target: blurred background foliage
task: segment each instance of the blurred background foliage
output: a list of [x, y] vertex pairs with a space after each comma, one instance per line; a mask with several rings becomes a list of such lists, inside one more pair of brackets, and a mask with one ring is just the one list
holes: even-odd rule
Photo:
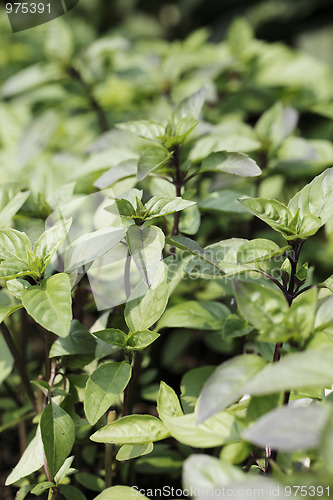
[[[208, 94], [202, 122], [194, 133], [200, 140], [190, 154], [196, 161], [200, 160], [199, 149], [208, 153], [214, 149], [211, 142], [223, 139], [221, 147], [231, 151], [242, 151], [253, 155], [265, 171], [258, 186], [258, 194], [275, 197], [285, 201], [302, 185], [333, 162], [332, 134], [333, 96], [331, 47], [333, 43], [333, 0], [327, 0], [242, 0], [217, 1], [185, 0], [174, 2], [127, 0], [97, 1], [80, 0], [78, 6], [65, 16], [36, 28], [12, 34], [5, 11], [1, 10], [0, 25], [3, 40], [0, 49], [1, 100], [0, 109], [0, 158], [3, 184], [18, 179], [31, 189], [36, 200], [30, 199], [29, 213], [39, 214], [42, 220], [55, 206], [59, 197], [64, 201], [74, 193], [86, 193], [96, 190], [93, 183], [103, 171], [138, 154], [138, 145], [113, 128], [115, 123], [136, 119], [166, 120], [176, 103], [207, 85]], [[252, 130], [260, 115], [277, 101], [298, 111], [297, 126], [274, 151], [258, 146]], [[209, 180], [202, 183], [201, 196], [229, 185], [232, 180], [217, 176], [212, 187]], [[320, 246], [316, 246], [314, 251], [320, 272], [323, 260]], [[231, 235], [228, 221], [222, 218], [219, 222], [226, 237]], [[215, 227], [215, 218], [202, 214], [207, 227]], [[229, 217], [244, 220], [244, 215], [230, 213]], [[67, 185], [67, 196], [63, 189], [63, 184]], [[240, 191], [251, 194], [246, 187]], [[241, 224], [238, 232], [244, 232]]]

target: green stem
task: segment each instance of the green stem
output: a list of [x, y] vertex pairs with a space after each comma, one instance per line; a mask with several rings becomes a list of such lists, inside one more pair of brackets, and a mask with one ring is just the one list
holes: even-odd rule
[[[173, 159], [175, 171], [175, 174], [173, 178], [173, 183], [175, 187], [176, 191], [176, 196], [179, 197], [181, 196], [181, 190], [184, 183], [181, 173], [180, 166], [180, 159], [181, 145], [178, 145], [175, 149]], [[174, 217], [174, 222], [172, 231], [171, 236], [175, 236], [179, 234], [179, 230], [180, 212], [175, 212]], [[175, 256], [175, 250], [176, 252], [174, 245], [170, 249], [170, 255]]]
[[67, 69], [68, 75], [78, 82], [84, 91], [91, 106], [91, 107], [96, 114], [100, 129], [102, 133], [107, 131], [109, 128], [108, 120], [104, 111], [94, 96], [91, 87], [86, 83], [81, 74], [77, 69], [70, 65]]
[[125, 264], [124, 277], [124, 286], [126, 298], [126, 300], [128, 300], [130, 296], [131, 291], [130, 276], [130, 272], [131, 256], [129, 252], [128, 251]]
[[[105, 444], [105, 478], [106, 488], [108, 488], [112, 486], [112, 474], [113, 452], [113, 445], [111, 444]], [[109, 411], [107, 419], [108, 424], [116, 420], [116, 412], [114, 411]]]
[[[301, 291], [295, 290], [295, 286], [297, 269], [300, 253], [302, 247], [304, 242], [302, 239], [301, 241], [291, 242], [292, 250], [288, 256], [291, 266], [290, 278], [288, 287], [282, 286], [279, 282], [277, 283], [279, 287], [283, 292], [286, 299], [290, 308], [295, 297], [307, 289], [312, 287], [307, 287]], [[270, 447], [266, 447], [265, 454], [265, 469], [268, 474], [272, 472], [271, 464], [271, 460], [276, 462], [277, 454], [277, 450], [273, 450], [272, 451]], [[273, 358], [273, 362], [278, 362], [281, 357], [281, 350], [283, 346], [282, 341], [276, 344]], [[289, 400], [290, 396], [290, 391], [285, 391], [283, 399], [283, 405], [288, 405]]]
[[133, 408], [134, 398], [135, 394], [137, 394], [138, 382], [141, 370], [142, 360], [143, 356], [141, 351], [136, 351], [134, 356], [133, 369], [132, 375], [128, 388], [128, 412], [131, 413]]
[[26, 391], [26, 393], [31, 402], [34, 409], [36, 410], [36, 403], [34, 395], [29, 379], [26, 369], [26, 367], [13, 341], [9, 330], [3, 321], [0, 325], [0, 328], [6, 343], [14, 359], [17, 368], [19, 372], [22, 383]]
[[49, 389], [44, 399], [43, 405], [43, 409], [45, 409], [51, 398], [51, 394], [53, 387], [55, 379], [57, 372], [57, 363], [56, 359], [52, 359], [50, 372], [50, 376], [48, 382], [50, 388]]

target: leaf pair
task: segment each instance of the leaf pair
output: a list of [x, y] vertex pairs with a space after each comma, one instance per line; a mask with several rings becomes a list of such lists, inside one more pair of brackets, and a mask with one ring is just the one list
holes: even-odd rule
[[283, 235], [285, 239], [289, 241], [297, 239], [303, 240], [315, 234], [321, 226], [329, 220], [333, 214], [333, 167], [326, 170], [316, 177], [290, 200], [287, 206], [278, 201], [261, 198], [254, 198], [240, 199], [239, 202], [255, 215]]
[[33, 249], [29, 238], [25, 233], [12, 229], [0, 229], [0, 277], [4, 279], [12, 279], [20, 276], [29, 275], [36, 278], [42, 276], [51, 259], [66, 237], [70, 228], [72, 220], [67, 220], [45, 231], [35, 243]]
[[[156, 196], [152, 197], [144, 206], [141, 201], [142, 191], [132, 190], [133, 191], [126, 194], [121, 198], [116, 199], [114, 204], [104, 209], [125, 219], [131, 219], [138, 223], [142, 224], [146, 221], [159, 217], [169, 215], [195, 205], [194, 201], [185, 200], [180, 197]], [[132, 192], [136, 194], [137, 194], [133, 200]]]
[[326, 346], [316, 349], [310, 349], [304, 352], [288, 354], [278, 363], [266, 363], [264, 359], [258, 356], [245, 354], [234, 358], [218, 366], [205, 383], [200, 395], [197, 406], [197, 422], [202, 422], [219, 412], [229, 407], [231, 403], [238, 401], [243, 395], [260, 396], [309, 387], [331, 386], [333, 378], [332, 362], [333, 352], [331, 347]]
[[[2, 277], [8, 280], [7, 287], [11, 294], [20, 301], [31, 317], [38, 323], [48, 330], [65, 337], [68, 333], [72, 317], [71, 302], [71, 289], [69, 277], [64, 273], [57, 274], [41, 281], [40, 284], [32, 285], [26, 280], [18, 278], [28, 275], [37, 280], [43, 277], [47, 266], [55, 253], [66, 237], [71, 225], [71, 219], [56, 225], [44, 232], [35, 243], [33, 248], [27, 235], [14, 229], [0, 230], [0, 259], [3, 259], [0, 265], [0, 273]], [[21, 306], [19, 305], [8, 308], [2, 320]]]
[[124, 417], [107, 425], [93, 434], [91, 438], [93, 441], [106, 443], [139, 445], [156, 441], [169, 437], [170, 435], [182, 443], [190, 446], [201, 447], [212, 447], [221, 445], [233, 438], [237, 435], [237, 430], [235, 426], [235, 417], [227, 412], [223, 412], [215, 416], [203, 425], [197, 426], [194, 412], [184, 415], [177, 397], [173, 389], [162, 382], [158, 396], [158, 409], [160, 420], [150, 415], [132, 415]]
[[140, 350], [144, 349], [154, 342], [159, 336], [157, 332], [149, 330], [145, 330], [132, 332], [126, 334], [121, 330], [109, 328], [110, 329], [101, 330], [94, 333], [94, 335], [104, 342], [121, 347], [126, 351], [133, 351]]
[[233, 238], [216, 243], [203, 248], [196, 242], [186, 237], [180, 236], [175, 236], [167, 239], [167, 242], [174, 245], [182, 250], [186, 251], [195, 256], [187, 262], [184, 270], [189, 274], [199, 276], [205, 278], [224, 278], [252, 272], [264, 272], [264, 263], [270, 261], [275, 269], [280, 269], [283, 260], [282, 257], [291, 246], [280, 247], [275, 243], [269, 240], [259, 238], [251, 241], [239, 238]]
[[259, 337], [260, 341], [277, 342], [291, 341], [302, 344], [309, 337], [313, 330], [317, 301], [317, 290], [315, 287], [305, 292], [295, 298], [290, 308], [282, 292], [256, 283], [241, 281], [235, 281], [233, 285], [235, 295], [240, 311], [245, 319], [259, 331]]

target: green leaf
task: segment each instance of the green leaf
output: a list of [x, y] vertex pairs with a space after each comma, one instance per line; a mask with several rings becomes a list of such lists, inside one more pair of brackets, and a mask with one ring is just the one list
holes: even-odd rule
[[211, 133], [205, 135], [198, 139], [189, 153], [189, 159], [196, 163], [203, 160], [212, 153], [222, 151], [234, 151], [247, 153], [259, 149], [261, 145], [256, 136], [252, 128], [244, 123], [239, 121], [232, 121], [228, 120], [214, 127]]
[[266, 365], [258, 374], [254, 375], [253, 379], [245, 384], [244, 389], [244, 394], [258, 395], [262, 395], [295, 389], [300, 389], [308, 387], [328, 387], [332, 385], [333, 381], [333, 350], [329, 344], [317, 349], [312, 349], [302, 352], [289, 354], [285, 356], [277, 363]]
[[42, 265], [42, 272], [46, 267], [52, 257], [65, 239], [68, 233], [72, 223], [72, 218], [65, 221], [61, 221], [56, 225], [52, 227], [43, 233], [34, 245], [34, 254], [40, 258]]
[[159, 330], [166, 327], [177, 327], [192, 328], [200, 330], [217, 330], [221, 329], [226, 318], [230, 313], [229, 309], [224, 305], [216, 302], [208, 301], [186, 301], [168, 309], [164, 314], [162, 318], [159, 322], [157, 328]]
[[46, 329], [63, 337], [67, 336], [69, 332], [72, 318], [71, 299], [71, 290], [70, 281], [68, 275], [64, 273], [60, 273], [52, 276], [48, 279], [44, 285], [36, 285], [24, 290], [21, 295], [23, 305], [32, 318]]
[[181, 236], [173, 236], [167, 238], [166, 241], [167, 243], [176, 247], [182, 250], [188, 251], [193, 255], [200, 258], [200, 260], [204, 261], [209, 265], [214, 267], [218, 272], [222, 273], [222, 269], [218, 265], [211, 257], [211, 255], [209, 251], [206, 252], [204, 248], [203, 248], [195, 241], [187, 237]]
[[220, 453], [220, 459], [230, 464], [238, 465], [243, 463], [249, 456], [251, 451], [251, 445], [244, 441], [236, 441], [233, 443], [229, 443], [224, 445]]
[[173, 114], [173, 118], [176, 123], [183, 118], [193, 118], [198, 119], [201, 112], [201, 110], [206, 98], [208, 90], [208, 86], [204, 86], [203, 88], [186, 98], [178, 104]]
[[28, 198], [30, 194], [30, 191], [20, 191], [15, 193], [15, 189], [12, 184], [9, 184], [1, 186], [0, 191], [0, 216], [1, 226], [6, 226], [10, 222], [12, 218], [19, 210], [24, 203]]
[[139, 457], [139, 456], [143, 456], [148, 454], [151, 453], [154, 447], [153, 443], [145, 443], [147, 444], [131, 445], [123, 445], [119, 450], [116, 456], [116, 460], [120, 461], [124, 461]]
[[278, 201], [261, 198], [244, 198], [239, 200], [239, 202], [255, 215], [265, 222], [275, 230], [279, 232], [287, 239], [297, 233], [289, 227], [292, 220], [293, 216], [289, 209], [283, 204]]
[[5, 260], [0, 263], [0, 279], [8, 279], [8, 280], [16, 278], [20, 276], [31, 275], [35, 275], [35, 273], [31, 272], [29, 264], [22, 262], [18, 260]]
[[201, 367], [195, 368], [186, 372], [182, 378], [180, 387], [181, 391], [181, 401], [183, 409], [186, 414], [194, 412], [197, 401], [202, 388], [207, 379], [211, 376], [216, 367], [214, 366], [205, 366]]
[[239, 309], [244, 318], [248, 321], [263, 334], [271, 329], [276, 325], [280, 326], [289, 310], [288, 304], [283, 294], [280, 290], [275, 290], [256, 283], [237, 280], [233, 284], [234, 291]]
[[327, 424], [324, 429], [322, 436], [319, 452], [322, 460], [322, 468], [330, 474], [332, 473], [333, 467], [333, 452], [332, 454], [333, 448], [333, 426], [332, 413], [332, 409], [330, 409], [330, 413]]
[[172, 157], [172, 153], [169, 153], [167, 149], [166, 149], [161, 146], [151, 146], [144, 150], [144, 151], [140, 157], [138, 163], [137, 180], [141, 181], [151, 173], [160, 167], [166, 164], [168, 160]]
[[96, 345], [96, 342], [94, 338], [84, 326], [77, 320], [73, 320], [71, 324], [69, 332], [66, 337], [58, 338], [53, 344], [50, 350], [49, 357], [58, 357], [66, 355], [85, 355], [94, 354]]
[[105, 488], [105, 481], [101, 478], [92, 474], [91, 474], [84, 472], [80, 472], [75, 475], [75, 478], [79, 484], [88, 489], [91, 490], [99, 492], [103, 491]]
[[5, 485], [8, 486], [14, 483], [20, 479], [29, 475], [41, 468], [43, 465], [43, 445], [41, 437], [40, 427], [38, 426], [35, 437], [31, 440], [20, 459], [18, 463], [7, 478]]
[[157, 332], [149, 330], [141, 330], [143, 331], [130, 332], [127, 338], [126, 342], [126, 346], [125, 346], [127, 350], [140, 350], [144, 349], [153, 343], [154, 341], [158, 339], [160, 335]]
[[150, 415], [143, 415], [132, 415], [123, 417], [116, 421], [108, 424], [93, 434], [90, 439], [95, 442], [118, 444], [141, 444], [164, 439], [170, 435], [164, 424], [158, 419]]
[[94, 333], [95, 336], [104, 342], [122, 347], [126, 346], [127, 336], [122, 330], [110, 328], [108, 329], [102, 330], [95, 332]]
[[165, 130], [165, 126], [161, 123], [149, 120], [141, 120], [137, 121], [132, 121], [121, 123], [117, 123], [115, 126], [120, 129], [128, 131], [143, 138], [152, 140], [164, 136]]
[[164, 234], [161, 229], [155, 226], [147, 227], [143, 228], [139, 226], [133, 225], [128, 228], [126, 237], [130, 253], [145, 284], [150, 287], [152, 284], [157, 271], [159, 262], [161, 261], [165, 240]]
[[18, 231], [14, 229], [0, 229], [0, 259], [7, 259], [11, 261], [17, 260], [24, 263], [28, 263], [28, 250], [32, 251], [30, 240], [27, 235], [23, 232]]
[[9, 97], [34, 88], [44, 83], [58, 79], [62, 75], [59, 66], [56, 64], [43, 64], [39, 63], [27, 67], [17, 72], [7, 80], [2, 87], [2, 97]]
[[5, 379], [6, 379], [13, 369], [14, 361], [10, 351], [3, 337], [1, 334], [0, 339], [0, 386]]
[[243, 478], [244, 476], [242, 471], [238, 468], [217, 458], [202, 454], [195, 454], [186, 459], [183, 466], [183, 487], [192, 490], [206, 491], [209, 489], [218, 488], [222, 485], [227, 485], [230, 481]]
[[167, 267], [162, 260], [158, 268], [151, 287], [149, 289], [142, 281], [137, 285], [132, 292], [125, 306], [125, 322], [132, 332], [146, 330], [156, 323], [163, 313], [167, 304], [168, 300]]
[[244, 264], [248, 263], [268, 260], [274, 257], [282, 255], [289, 249], [292, 247], [286, 246], [281, 248], [274, 242], [270, 240], [260, 238], [256, 238], [258, 239], [251, 240], [243, 244], [240, 248], [237, 254], [237, 259], [240, 263]]
[[316, 177], [300, 191], [289, 201], [288, 208], [294, 217], [299, 209], [301, 218], [312, 216], [319, 218], [319, 225], [317, 229], [327, 222], [333, 214], [333, 167], [326, 170]]
[[122, 162], [118, 165], [114, 166], [104, 173], [94, 182], [94, 186], [100, 189], [104, 189], [109, 187], [116, 183], [119, 180], [127, 178], [136, 176], [137, 170], [137, 161], [133, 160], [127, 160], [129, 161]]
[[58, 484], [63, 481], [63, 479], [69, 475], [74, 473], [76, 470], [72, 468], [71, 470], [71, 466], [74, 459], [74, 456], [69, 456], [64, 462], [57, 473], [54, 478], [54, 479], [57, 485]]
[[9, 291], [16, 299], [21, 300], [21, 295], [22, 291], [30, 287], [31, 285], [27, 280], [16, 278], [18, 279], [13, 279], [9, 280], [6, 284], [6, 286]]
[[[133, 496], [139, 495], [139, 491], [136, 487], [122, 486], [114, 486], [109, 488], [108, 488], [95, 498], [94, 500], [119, 500], [120, 498], [123, 500], [133, 500]], [[150, 500], [145, 496], [140, 494], [140, 500]], [[133, 489], [134, 491], [136, 493], [133, 493]]]
[[189, 208], [184, 212], [180, 213], [179, 230], [180, 233], [184, 233], [188, 235], [195, 235], [199, 231], [201, 220], [201, 216], [200, 211], [197, 204]]
[[73, 421], [66, 411], [56, 404], [51, 400], [42, 413], [40, 423], [42, 439], [46, 458], [51, 477], [53, 478], [65, 461], [71, 450], [74, 443], [75, 435], [75, 427]]
[[185, 200], [180, 197], [154, 196], [146, 203], [145, 208], [148, 212], [148, 216], [145, 217], [145, 220], [148, 220], [157, 217], [168, 215], [185, 209], [196, 204], [196, 202]]
[[1, 323], [14, 312], [23, 307], [20, 305], [15, 305], [13, 306], [0, 306], [0, 323]]
[[[248, 51], [254, 38], [253, 28], [245, 18], [235, 18], [232, 23], [228, 31], [227, 40], [228, 46], [231, 54], [237, 57], [242, 55]], [[222, 480], [220, 484], [225, 484]]]
[[61, 491], [66, 499], [67, 500], [87, 500], [85, 495], [76, 487], [69, 484], [60, 484], [59, 487]]
[[323, 331], [327, 334], [332, 338], [333, 332], [333, 296], [332, 294], [320, 300], [318, 303], [317, 309], [315, 317], [314, 327], [316, 331]]
[[259, 396], [255, 396], [251, 397], [246, 412], [246, 416], [247, 420], [251, 422], [256, 420], [260, 417], [272, 410], [281, 405], [281, 397], [282, 393], [276, 393], [271, 395]]
[[260, 418], [242, 433], [242, 438], [255, 444], [264, 447], [269, 446], [275, 450], [288, 451], [303, 450], [314, 448], [318, 446], [320, 442], [322, 432], [328, 420], [329, 414], [327, 410], [324, 406], [319, 405], [315, 406], [301, 407], [290, 407], [285, 406], [273, 410]]
[[222, 445], [229, 441], [234, 440], [238, 435], [235, 424], [235, 416], [226, 412], [221, 412], [206, 420], [204, 423], [197, 425], [196, 420], [196, 415], [193, 413], [181, 416], [163, 418], [163, 422], [172, 436], [180, 442], [193, 447], [208, 448]]
[[223, 172], [244, 177], [249, 177], [261, 175], [261, 170], [255, 161], [247, 155], [242, 153], [230, 153], [225, 151], [212, 152], [208, 157], [203, 160], [200, 170], [200, 172]]
[[165, 142], [165, 148], [169, 149], [184, 142], [186, 138], [194, 128], [198, 125], [199, 121], [191, 117], [185, 117], [178, 120], [174, 128], [173, 135], [167, 138]]
[[245, 336], [253, 330], [253, 326], [246, 326], [249, 324], [236, 314], [230, 314], [226, 319], [223, 326], [223, 330], [222, 334], [223, 338], [227, 340], [233, 338]]
[[272, 107], [262, 114], [255, 127], [258, 137], [266, 147], [275, 147], [279, 145], [285, 137], [292, 133], [297, 124], [298, 118], [298, 113], [294, 108], [288, 107], [284, 108], [280, 102], [276, 102]]
[[161, 381], [157, 401], [157, 410], [161, 419], [164, 420], [165, 418], [172, 417], [182, 416], [183, 412], [180, 405], [179, 400], [174, 390], [169, 386], [165, 382]]
[[[66, 22], [61, 19], [57, 19], [57, 21], [53, 27], [46, 30], [45, 49], [46, 55], [48, 60], [57, 61], [61, 64], [65, 65], [69, 65], [71, 61], [73, 55], [74, 49], [74, 43], [73, 38], [72, 31]], [[59, 45], [59, 40], [62, 42]]]
[[94, 425], [116, 400], [126, 387], [131, 377], [131, 366], [126, 362], [110, 362], [99, 366], [90, 376], [87, 382], [84, 401], [84, 410], [87, 418], [90, 424]]
[[132, 204], [127, 200], [125, 199], [116, 199], [114, 204], [108, 207], [105, 207], [105, 210], [115, 215], [120, 215], [121, 217], [128, 218], [133, 218], [135, 215], [136, 211]]
[[314, 324], [318, 292], [316, 287], [314, 287], [304, 292], [293, 300], [293, 302], [283, 322], [284, 339], [292, 338], [295, 342], [300, 339], [307, 339], [312, 331]]
[[116, 246], [125, 236], [126, 232], [124, 228], [104, 228], [93, 232], [85, 234], [75, 240], [66, 250], [64, 254], [64, 268], [67, 273], [69, 273], [92, 262], [100, 257]]
[[156, 443], [152, 452], [147, 456], [141, 457], [136, 460], [135, 467], [137, 473], [142, 474], [157, 475], [166, 474], [170, 475], [174, 473], [178, 475], [180, 474], [183, 461], [181, 454], [170, 446], [164, 443]]
[[53, 487], [55, 486], [55, 484], [51, 482], [47, 481], [40, 483], [33, 488], [31, 489], [31, 493], [35, 495], [39, 495], [40, 494], [44, 491], [48, 490]]
[[205, 258], [203, 263], [202, 255], [200, 255], [196, 258], [192, 258], [185, 267], [185, 272], [198, 277], [209, 278], [221, 278], [238, 275], [245, 272], [251, 271], [248, 266], [239, 264], [237, 260], [237, 254], [239, 249], [247, 240], [239, 238], [231, 238], [208, 246], [204, 249], [206, 255], [210, 256], [208, 260]]
[[202, 211], [210, 211], [230, 213], [247, 213], [246, 208], [241, 205], [238, 201], [239, 198], [243, 196], [243, 194], [230, 190], [219, 190], [211, 193], [200, 201], [198, 205]]
[[320, 286], [327, 288], [333, 293], [333, 275], [329, 276], [324, 282], [320, 283]]
[[266, 362], [264, 359], [255, 355], [247, 354], [245, 355], [237, 356], [218, 366], [214, 372], [205, 383], [198, 400], [197, 409], [197, 422], [202, 423], [208, 418], [220, 411], [226, 409], [230, 404], [235, 402], [241, 398], [245, 393], [243, 391], [244, 384], [249, 380], [265, 366]]

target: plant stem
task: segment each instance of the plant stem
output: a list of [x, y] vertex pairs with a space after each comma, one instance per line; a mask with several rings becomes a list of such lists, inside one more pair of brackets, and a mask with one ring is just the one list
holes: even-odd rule
[[134, 354], [133, 370], [131, 379], [129, 383], [128, 394], [128, 412], [131, 413], [133, 406], [134, 400], [134, 396], [137, 392], [138, 382], [140, 374], [143, 355], [141, 351], [136, 351], [135, 356]]
[[281, 342], [276, 344], [273, 358], [273, 362], [278, 362], [280, 360], [281, 356], [281, 350], [283, 346], [283, 343]]
[[68, 75], [78, 82], [84, 91], [91, 106], [91, 107], [96, 114], [100, 129], [102, 133], [107, 131], [109, 128], [108, 121], [106, 115], [96, 99], [93, 94], [91, 87], [84, 80], [81, 74], [77, 69], [70, 65], [67, 69]]
[[[106, 488], [111, 487], [112, 485], [112, 473], [113, 451], [113, 445], [109, 443], [105, 444], [105, 478]], [[108, 424], [116, 420], [116, 412], [112, 410], [113, 411], [109, 411], [107, 418], [107, 422]]]
[[124, 275], [124, 286], [126, 298], [127, 301], [129, 299], [131, 291], [130, 276], [130, 272], [131, 256], [129, 252], [130, 251], [128, 251], [125, 264]]
[[133, 365], [131, 378], [127, 386], [124, 391], [124, 396], [121, 416], [125, 416], [131, 413], [133, 405], [134, 399], [135, 394], [136, 394], [139, 376], [141, 370], [142, 358], [142, 354], [140, 351], [136, 351], [134, 355], [134, 360], [130, 356], [129, 361]]
[[5, 379], [2, 383], [6, 390], [7, 390], [8, 394], [11, 398], [16, 404], [19, 407], [23, 406], [21, 399], [9, 384]]
[[49, 402], [51, 397], [51, 393], [53, 388], [54, 383], [57, 372], [57, 363], [56, 359], [52, 359], [51, 365], [50, 376], [48, 382], [50, 387], [44, 399], [43, 406], [43, 411]]
[[[181, 197], [181, 190], [183, 185], [183, 181], [180, 169], [180, 159], [181, 145], [178, 145], [174, 150], [173, 160], [175, 169], [175, 174], [173, 178], [173, 183], [175, 187], [177, 197]], [[179, 234], [179, 230], [180, 212], [175, 212], [174, 217], [174, 222], [172, 231], [171, 236], [175, 236]], [[173, 245], [170, 249], [170, 255], [175, 256], [175, 248]]]
[[[290, 308], [295, 297], [307, 289], [312, 287], [306, 287], [300, 291], [295, 287], [297, 268], [298, 263], [301, 249], [303, 245], [304, 241], [302, 239], [301, 241], [291, 242], [292, 250], [288, 256], [291, 266], [290, 278], [288, 287], [283, 286], [278, 282], [276, 283], [275, 279], [271, 277], [283, 292], [286, 299]], [[273, 450], [272, 451], [270, 447], [266, 447], [265, 454], [266, 459], [265, 462], [265, 467], [266, 473], [271, 473], [272, 469], [270, 460], [276, 461], [277, 455], [277, 450]], [[281, 357], [281, 350], [283, 346], [282, 341], [276, 344], [273, 358], [273, 362], [278, 362]], [[288, 405], [289, 400], [290, 396], [290, 391], [285, 391], [283, 399], [283, 405]]]
[[[53, 387], [57, 369], [57, 363], [56, 359], [52, 359], [50, 373], [50, 377], [48, 382], [50, 387], [47, 394], [44, 398], [43, 407], [43, 411], [48, 404], [49, 404], [51, 396], [51, 392]], [[45, 453], [43, 446], [43, 456], [44, 470], [48, 481], [54, 482], [49, 470]], [[59, 500], [65, 498], [57, 487], [51, 489], [52, 493], [51, 499], [54, 500], [60, 499]]]
[[123, 402], [121, 416], [123, 417], [127, 415], [128, 415], [128, 399], [129, 385], [131, 380], [127, 386], [124, 391]]
[[50, 377], [51, 375], [51, 362], [49, 357], [49, 353], [51, 345], [50, 337], [49, 337], [48, 333], [45, 332], [43, 333], [44, 337], [44, 350], [45, 370], [45, 377], [47, 381]]
[[22, 383], [26, 391], [26, 393], [31, 402], [34, 409], [36, 410], [36, 403], [34, 395], [29, 379], [26, 369], [26, 367], [13, 341], [9, 330], [3, 321], [0, 325], [0, 328], [6, 343], [14, 359], [17, 368], [19, 372]]

